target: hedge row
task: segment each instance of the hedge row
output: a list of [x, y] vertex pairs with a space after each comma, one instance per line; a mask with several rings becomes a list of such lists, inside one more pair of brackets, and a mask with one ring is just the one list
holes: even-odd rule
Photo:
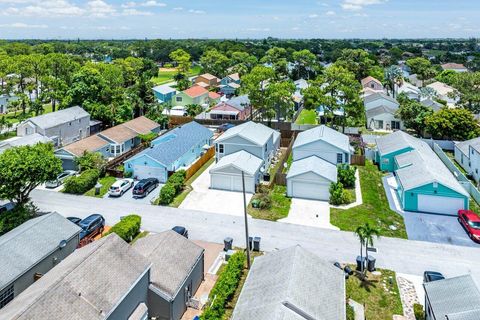
[[232, 298], [238, 286], [246, 260], [244, 253], [239, 251], [232, 255], [229, 260], [227, 265], [221, 273], [215, 285], [210, 293], [211, 304], [206, 308], [201, 316], [201, 320], [221, 320], [225, 312], [225, 306]]
[[116, 233], [120, 237], [127, 242], [131, 242], [138, 233], [139, 233], [141, 224], [141, 217], [137, 215], [129, 215], [121, 219], [121, 221], [114, 225], [105, 235], [112, 233]]
[[71, 177], [67, 179], [64, 185], [64, 192], [74, 194], [83, 194], [94, 187], [96, 184], [100, 175], [100, 171], [96, 169], [89, 169], [84, 171], [78, 176]]
[[159, 200], [160, 205], [168, 205], [173, 202], [176, 195], [180, 193], [183, 189], [185, 184], [186, 172], [185, 170], [179, 170], [173, 174], [168, 178], [167, 182], [160, 191]]

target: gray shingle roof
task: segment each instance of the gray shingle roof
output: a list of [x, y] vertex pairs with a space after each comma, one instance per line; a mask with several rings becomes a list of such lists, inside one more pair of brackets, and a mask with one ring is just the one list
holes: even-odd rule
[[383, 93], [377, 92], [379, 93], [374, 93], [365, 97], [364, 98], [364, 103], [367, 104], [374, 101], [379, 99], [383, 99], [397, 104], [398, 105], [399, 105], [396, 99]]
[[337, 182], [337, 168], [335, 165], [316, 156], [309, 156], [311, 157], [304, 158], [300, 160], [294, 161], [291, 166], [287, 175], [287, 179], [309, 172], [312, 172], [332, 182]]
[[210, 169], [210, 173], [214, 172], [219, 171], [224, 168], [229, 166], [233, 166], [246, 173], [246, 174], [253, 175], [259, 170], [263, 163], [263, 160], [243, 150], [224, 156]]
[[410, 147], [414, 148], [419, 145], [419, 140], [413, 137], [402, 131], [397, 131], [390, 134], [376, 139], [377, 148], [380, 155], [387, 155], [394, 152]]
[[50, 213], [39, 217], [35, 218], [28, 221], [0, 237], [0, 289], [18, 278], [20, 275], [29, 270], [36, 264], [57, 249], [62, 240], [69, 240], [78, 234], [82, 230], [77, 226], [57, 213]]
[[431, 282], [425, 283], [424, 287], [426, 295], [436, 319], [461, 320], [478, 320], [480, 313], [480, 293], [471, 275], [464, 275], [462, 276]]
[[42, 135], [38, 133], [33, 134], [13, 139], [10, 139], [0, 142], [0, 149], [12, 147], [21, 146], [34, 145], [38, 143], [50, 143], [54, 141], [48, 137]]
[[241, 95], [228, 100], [224, 103], [231, 106], [240, 111], [242, 111], [246, 108], [245, 107], [250, 105], [250, 101], [248, 97], [248, 95]]
[[344, 134], [323, 125], [304, 131], [298, 134], [293, 146], [293, 149], [297, 148], [315, 141], [321, 140], [342, 150], [345, 152], [350, 153], [351, 149], [348, 136], [344, 135]]
[[310, 252], [298, 246], [290, 248], [270, 253], [256, 258], [248, 275], [232, 316], [232, 320], [305, 320], [306, 318], [293, 310], [297, 309], [315, 319], [328, 320], [334, 320], [345, 319], [346, 315], [344, 272]]
[[462, 151], [462, 153], [468, 157], [470, 156], [469, 153], [469, 149], [470, 145], [471, 147], [479, 152], [480, 152], [480, 137], [461, 142], [457, 142], [455, 145], [456, 147]]
[[216, 142], [221, 142], [226, 140], [234, 136], [239, 136], [257, 145], [262, 146], [270, 139], [275, 131], [272, 129], [262, 124], [250, 121], [229, 129], [216, 140]]
[[176, 89], [171, 87], [167, 85], [160, 85], [152, 88], [152, 90], [153, 90], [160, 93], [161, 94], [175, 93], [176, 91]]
[[382, 105], [368, 110], [366, 110], [366, 114], [367, 118], [372, 118], [382, 114], [388, 113], [389, 114], [395, 115], [396, 109], [386, 106]]
[[79, 119], [91, 116], [85, 110], [78, 106], [74, 106], [69, 108], [50, 113], [45, 114], [38, 116], [30, 118], [26, 121], [30, 121], [39, 127], [44, 129], [53, 127], [62, 124], [67, 123]]
[[420, 102], [421, 104], [426, 106], [432, 108], [435, 112], [440, 110], [443, 106], [444, 107], [443, 105], [433, 100], [429, 99], [425, 99]]
[[105, 319], [138, 281], [150, 268], [150, 263], [134, 249], [115, 234], [111, 234], [74, 252], [27, 289], [0, 311], [5, 319], [20, 320], [90, 320]]
[[150, 275], [150, 282], [152, 286], [173, 301], [181, 287], [203, 254], [204, 249], [174, 231], [169, 230], [158, 234], [149, 235], [136, 241], [133, 246], [135, 250], [152, 263]]
[[204, 144], [213, 137], [213, 132], [196, 122], [193, 121], [178, 127], [177, 127], [161, 136], [153, 141], [152, 142], [152, 147], [146, 149], [127, 161], [146, 155], [168, 167], [196, 145], [200, 143]]

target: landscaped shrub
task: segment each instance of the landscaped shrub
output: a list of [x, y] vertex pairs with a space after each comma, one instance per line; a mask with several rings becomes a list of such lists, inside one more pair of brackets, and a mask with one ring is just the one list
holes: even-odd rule
[[174, 199], [176, 195], [180, 193], [183, 189], [185, 185], [185, 180], [186, 174], [185, 170], [179, 170], [173, 174], [168, 178], [167, 182], [160, 191], [159, 200], [160, 205], [169, 205]]
[[171, 184], [167, 183], [162, 188], [160, 192], [159, 199], [159, 203], [162, 205], [168, 205], [174, 200], [176, 193], [175, 187]]
[[31, 219], [36, 216], [38, 209], [30, 202], [24, 205], [16, 205], [12, 210], [4, 212], [5, 213], [0, 214], [0, 236], [6, 233], [22, 224], [27, 221]]
[[415, 303], [413, 307], [414, 307], [414, 311], [415, 319], [418, 320], [423, 320], [425, 319], [425, 315], [423, 306], [421, 304]]
[[204, 311], [200, 318], [202, 320], [221, 320], [225, 312], [225, 306], [232, 298], [238, 286], [246, 260], [245, 256], [243, 252], [237, 252], [231, 256], [227, 264], [221, 273], [215, 285], [210, 293], [210, 299], [211, 303]]
[[75, 158], [75, 162], [81, 172], [91, 169], [97, 169], [100, 173], [101, 176], [103, 176], [106, 167], [107, 161], [100, 152], [91, 152], [85, 151], [83, 155], [79, 157]]
[[265, 210], [266, 209], [270, 209], [272, 205], [272, 201], [271, 197], [270, 192], [266, 192], [268, 193], [259, 193], [255, 194], [253, 199], [252, 200], [252, 207]]
[[343, 204], [344, 196], [344, 190], [343, 185], [340, 181], [336, 183], [331, 183], [329, 191], [330, 191], [330, 203], [334, 205], [339, 205]]
[[107, 235], [111, 233], [115, 233], [124, 240], [128, 242], [131, 242], [139, 232], [141, 224], [141, 217], [137, 215], [129, 215], [121, 219], [121, 221], [114, 225], [105, 235]]
[[67, 179], [64, 185], [64, 192], [74, 194], [83, 194], [94, 187], [96, 184], [101, 173], [96, 169], [89, 169], [84, 171], [78, 176], [74, 176]]
[[353, 166], [348, 165], [350, 164], [342, 164], [338, 165], [338, 181], [342, 183], [345, 188], [351, 188], [355, 187], [355, 176], [356, 168]]
[[123, 178], [131, 178], [133, 176], [133, 172], [131, 171], [127, 171], [129, 172], [124, 172], [123, 176], [125, 177]]
[[179, 170], [170, 176], [166, 183], [168, 183], [172, 184], [174, 187], [176, 192], [178, 193], [183, 190], [185, 182], [186, 172], [185, 170]]
[[346, 320], [355, 320], [355, 313], [353, 307], [351, 306], [347, 303], [346, 306]]

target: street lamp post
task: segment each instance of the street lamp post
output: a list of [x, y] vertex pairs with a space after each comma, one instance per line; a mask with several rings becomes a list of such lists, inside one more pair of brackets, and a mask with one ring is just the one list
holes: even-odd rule
[[250, 260], [250, 256], [249, 237], [248, 225], [247, 212], [247, 206], [246, 199], [245, 184], [244, 173], [242, 170], [242, 185], [243, 195], [244, 209], [245, 229], [246, 244], [247, 252], [247, 268], [250, 269], [251, 264]]

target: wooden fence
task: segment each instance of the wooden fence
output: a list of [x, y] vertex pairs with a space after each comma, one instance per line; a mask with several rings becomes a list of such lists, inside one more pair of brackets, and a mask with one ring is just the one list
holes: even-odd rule
[[135, 147], [121, 155], [108, 162], [106, 166], [106, 173], [111, 176], [118, 178], [122, 178], [124, 173], [122, 170], [118, 170], [117, 167], [121, 164], [127, 159], [137, 154], [147, 148], [148, 144], [141, 143], [141, 144]]
[[215, 149], [212, 145], [212, 147], [208, 149], [206, 153], [204, 154], [194, 163], [186, 170], [186, 176], [185, 180], [187, 180], [191, 178], [199, 169], [213, 157], [215, 156]]
[[352, 165], [356, 165], [365, 166], [365, 155], [359, 155], [355, 154], [351, 156], [351, 163]]

